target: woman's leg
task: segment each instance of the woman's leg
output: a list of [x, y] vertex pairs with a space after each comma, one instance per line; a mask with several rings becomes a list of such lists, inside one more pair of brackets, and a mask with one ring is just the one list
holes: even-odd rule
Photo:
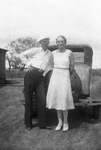
[[64, 110], [66, 111], [63, 111], [63, 121], [64, 119], [63, 127], [63, 131], [67, 131], [69, 127], [68, 124], [68, 110]]
[[62, 110], [57, 110], [58, 123], [57, 127], [54, 129], [57, 131], [61, 129], [62, 125]]

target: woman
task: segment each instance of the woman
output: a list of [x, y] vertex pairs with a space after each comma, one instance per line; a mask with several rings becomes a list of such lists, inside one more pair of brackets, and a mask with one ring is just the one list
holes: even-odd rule
[[58, 36], [56, 40], [56, 41], [58, 48], [58, 49], [53, 52], [54, 66], [52, 76], [51, 76], [49, 85], [47, 95], [47, 108], [52, 109], [56, 109], [57, 111], [58, 120], [58, 124], [56, 128], [54, 129], [57, 131], [61, 129], [63, 126], [63, 131], [67, 131], [69, 129], [68, 120], [68, 110], [70, 109], [74, 109], [74, 105], [73, 100], [71, 88], [70, 77], [70, 72], [71, 74], [74, 68], [74, 59], [73, 54], [70, 50], [65, 48], [66, 44], [66, 38], [63, 36]]

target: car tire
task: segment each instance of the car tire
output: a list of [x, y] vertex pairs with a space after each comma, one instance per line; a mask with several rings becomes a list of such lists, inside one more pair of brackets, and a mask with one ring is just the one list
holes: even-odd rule
[[95, 119], [99, 119], [100, 115], [100, 106], [93, 106], [93, 118]]

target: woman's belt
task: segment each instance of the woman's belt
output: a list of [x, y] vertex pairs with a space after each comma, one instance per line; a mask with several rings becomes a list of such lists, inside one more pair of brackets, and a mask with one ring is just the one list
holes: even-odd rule
[[54, 69], [69, 69], [71, 68], [66, 68], [54, 67]]

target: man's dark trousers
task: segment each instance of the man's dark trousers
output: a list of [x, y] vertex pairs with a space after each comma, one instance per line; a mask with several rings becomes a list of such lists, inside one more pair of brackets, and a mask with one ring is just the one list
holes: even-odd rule
[[45, 90], [44, 81], [44, 77], [40, 71], [38, 69], [34, 68], [33, 69], [28, 71], [25, 75], [24, 79], [25, 101], [25, 124], [27, 127], [31, 127], [32, 125], [32, 117], [33, 101], [33, 92], [35, 92], [37, 104], [37, 110], [38, 116], [39, 126], [40, 128], [48, 126], [47, 125], [46, 110], [46, 101]]

